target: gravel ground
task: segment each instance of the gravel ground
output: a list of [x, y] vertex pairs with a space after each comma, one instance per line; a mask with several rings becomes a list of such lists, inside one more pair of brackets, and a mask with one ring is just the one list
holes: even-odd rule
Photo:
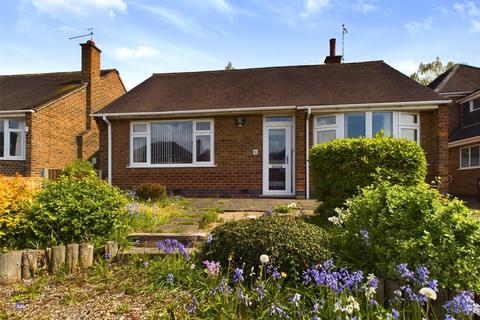
[[168, 308], [175, 304], [183, 294], [178, 292], [159, 291], [153, 292], [147, 290], [141, 279], [128, 278], [118, 270], [111, 274], [111, 278], [106, 280], [92, 280], [91, 276], [84, 273], [64, 276], [60, 279], [56, 277], [41, 276], [18, 285], [0, 286], [0, 319], [109, 319], [170, 319]]

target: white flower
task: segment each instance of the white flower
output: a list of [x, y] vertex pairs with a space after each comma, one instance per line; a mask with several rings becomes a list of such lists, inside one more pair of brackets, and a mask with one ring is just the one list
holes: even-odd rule
[[289, 209], [297, 209], [297, 204], [294, 202], [293, 202], [287, 205], [288, 210]]
[[437, 299], [437, 295], [435, 291], [432, 289], [427, 287], [423, 287], [425, 288], [420, 289], [419, 293], [426, 297], [430, 299], [435, 300]]
[[270, 260], [269, 261], [269, 256], [265, 254], [262, 254], [260, 257], [260, 262], [263, 264], [268, 264]]

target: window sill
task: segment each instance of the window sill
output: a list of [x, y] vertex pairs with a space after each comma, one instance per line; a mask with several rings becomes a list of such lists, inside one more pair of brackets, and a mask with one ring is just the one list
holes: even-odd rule
[[468, 170], [473, 170], [478, 169], [476, 170], [480, 169], [480, 166], [474, 166], [476, 167], [470, 167], [460, 168], [457, 170], [461, 171]]
[[218, 166], [215, 164], [204, 164], [206, 165], [198, 164], [172, 164], [170, 165], [128, 165], [127, 167], [128, 169], [143, 168], [193, 168], [214, 168]]
[[26, 161], [26, 159], [24, 158], [4, 158], [0, 157], [0, 161]]

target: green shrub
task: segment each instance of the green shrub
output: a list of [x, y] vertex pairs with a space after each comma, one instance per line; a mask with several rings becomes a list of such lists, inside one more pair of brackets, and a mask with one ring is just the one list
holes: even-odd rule
[[473, 212], [457, 199], [450, 200], [424, 182], [414, 186], [392, 185], [386, 182], [381, 182], [377, 186], [364, 188], [359, 195], [347, 201], [347, 207], [339, 211], [339, 215], [331, 220], [340, 224], [337, 242], [339, 246], [338, 251], [344, 259], [380, 276], [395, 277], [394, 267], [402, 262], [413, 266], [424, 264], [430, 270], [432, 277], [437, 279], [443, 287], [472, 289], [480, 292], [480, 221], [473, 216]]
[[411, 185], [424, 181], [426, 174], [426, 160], [423, 150], [417, 143], [406, 140], [386, 137], [370, 138], [338, 139], [315, 146], [310, 150], [310, 165], [315, 197], [323, 203], [319, 209], [328, 216], [333, 214], [333, 209], [342, 206], [346, 200], [357, 193], [358, 189], [372, 184], [377, 177], [388, 180], [395, 184]]
[[77, 178], [94, 177], [98, 176], [97, 175], [92, 164], [90, 162], [78, 159], [70, 163], [62, 170], [61, 175], [66, 176]]
[[165, 199], [167, 195], [166, 191], [166, 187], [164, 185], [156, 183], [143, 183], [145, 184], [140, 184], [136, 189], [136, 195], [140, 200], [149, 201], [156, 201], [160, 200]]
[[79, 178], [69, 175], [62, 175], [58, 180], [48, 183], [45, 188], [36, 195], [34, 204], [27, 214], [30, 231], [29, 239], [32, 243], [43, 247], [62, 243], [66, 244], [74, 242], [90, 241], [98, 245], [107, 240], [119, 239], [121, 232], [125, 231], [125, 223], [127, 214], [125, 209], [126, 199], [118, 188], [112, 186], [107, 183], [89, 175], [83, 178]]
[[206, 259], [220, 261], [222, 265], [227, 265], [229, 257], [232, 256], [234, 266], [241, 266], [244, 262], [246, 270], [259, 265], [259, 256], [265, 254], [269, 255], [273, 266], [278, 267], [280, 271], [284, 271], [295, 279], [299, 279], [303, 271], [312, 265], [325, 260], [330, 257], [330, 252], [327, 247], [328, 242], [324, 231], [318, 227], [295, 219], [284, 217], [270, 217], [258, 219], [249, 219], [229, 222], [215, 228], [212, 232], [212, 241], [205, 247]]

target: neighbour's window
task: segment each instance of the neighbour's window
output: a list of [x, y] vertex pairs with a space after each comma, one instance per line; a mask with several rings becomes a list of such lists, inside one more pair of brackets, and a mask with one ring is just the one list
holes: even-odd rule
[[476, 98], [478, 99], [474, 99], [470, 101], [470, 110], [471, 112], [475, 110], [479, 110], [480, 108], [480, 98]]
[[22, 119], [0, 119], [0, 159], [9, 160], [25, 160], [25, 146], [26, 142], [25, 125], [25, 121]]
[[480, 145], [475, 145], [477, 146], [465, 147], [460, 149], [460, 168], [464, 169], [467, 168], [480, 168]]
[[380, 132], [385, 136], [406, 138], [419, 143], [420, 118], [418, 113], [408, 113], [385, 111], [376, 111], [374, 112], [352, 112], [339, 114], [321, 115], [315, 117], [314, 124], [314, 143], [318, 144], [327, 142], [335, 138], [356, 137], [365, 137], [369, 138], [374, 137]]
[[157, 121], [137, 123], [132, 123], [131, 128], [131, 153], [132, 165], [173, 166], [192, 165], [213, 164], [213, 120], [183, 120], [181, 121]]

